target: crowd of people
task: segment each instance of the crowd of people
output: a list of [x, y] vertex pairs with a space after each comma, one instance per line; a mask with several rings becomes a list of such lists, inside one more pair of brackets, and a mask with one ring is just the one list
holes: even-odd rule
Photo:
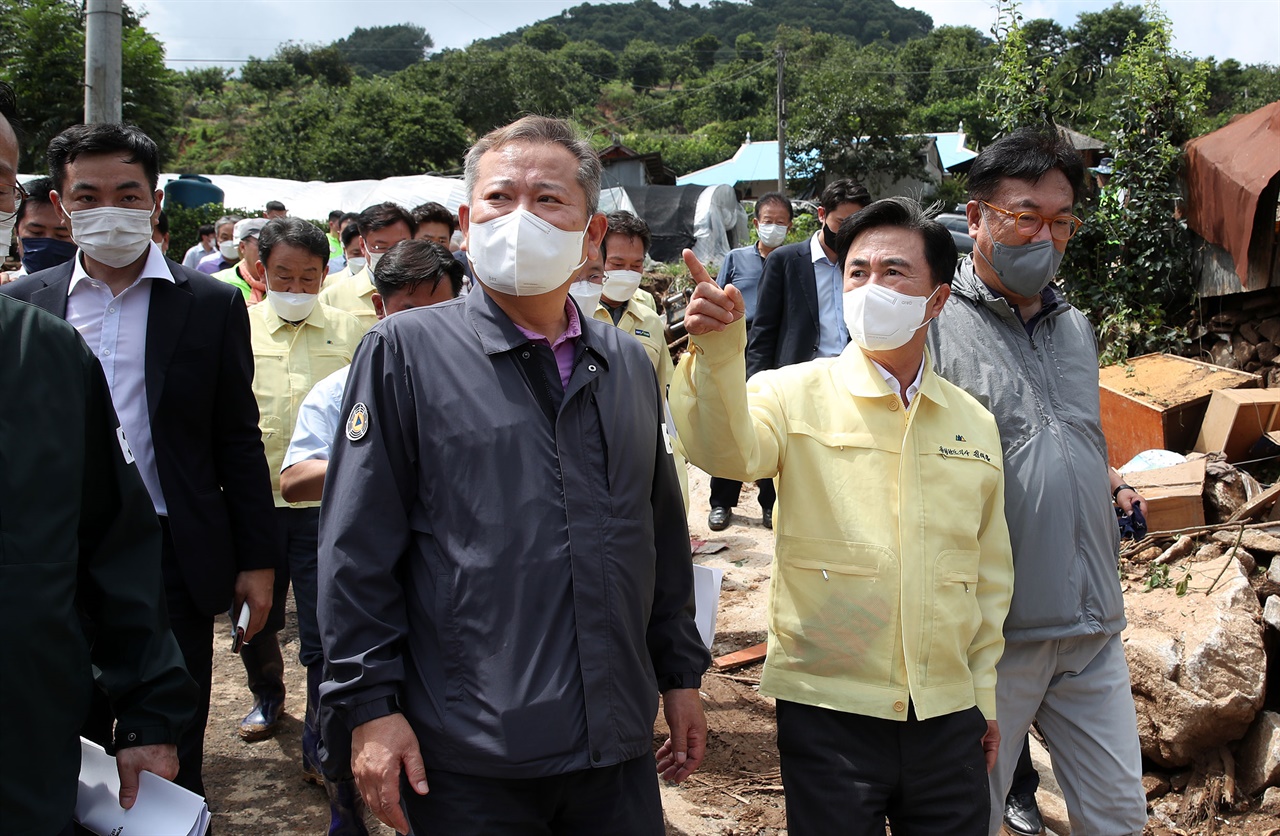
[[[0, 421], [0, 538], [6, 623], [24, 641], [4, 643], [3, 744], [0, 791], [6, 833], [72, 834], [80, 734], [115, 753], [127, 807], [145, 769], [201, 794], [216, 615], [243, 624], [247, 742], [275, 734], [286, 702], [280, 632], [292, 588], [306, 683], [301, 774], [328, 791], [331, 834], [364, 834], [366, 810], [402, 834], [658, 834], [665, 831], [658, 780], [682, 781], [699, 769], [710, 743], [699, 685], [711, 658], [695, 626], [686, 460], [713, 476], [710, 528], [730, 526], [742, 481], [759, 483], [764, 525], [777, 529], [762, 693], [775, 699], [789, 833], [995, 834], [1008, 819], [1011, 787], [1033, 721], [1047, 739], [1075, 833], [1140, 834], [1147, 815], [1135, 715], [1123, 653], [1114, 505], [1127, 513], [1143, 500], [1105, 464], [1092, 329], [1052, 283], [1079, 220], [1071, 214], [1084, 174], [1078, 157], [1054, 135], [1018, 130], [983, 150], [970, 173], [973, 255], [960, 260], [949, 232], [909, 198], [874, 199], [857, 183], [836, 180], [822, 193], [818, 233], [787, 246], [793, 204], [778, 192], [755, 203], [756, 244], [731, 252], [715, 278], [690, 253], [689, 350], [674, 363], [651, 295], [640, 288], [651, 232], [633, 213], [599, 213], [600, 160], [567, 122], [532, 115], [483, 136], [467, 154], [462, 206], [380, 204], [328, 217], [326, 230], [269, 202], [262, 217], [220, 217], [179, 259], [168, 259], [156, 143], [129, 124], [74, 125], [50, 142], [48, 179], [18, 185], [19, 118], [11, 90], [0, 84], [0, 251], [21, 239], [22, 270], [0, 278], [0, 390], [11, 407]], [[670, 735], [655, 752], [652, 731], [661, 709]]]

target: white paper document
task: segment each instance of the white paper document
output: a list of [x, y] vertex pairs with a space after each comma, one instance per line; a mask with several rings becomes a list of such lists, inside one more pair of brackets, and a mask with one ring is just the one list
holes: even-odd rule
[[82, 826], [100, 836], [204, 836], [208, 829], [210, 816], [205, 799], [150, 772], [141, 772], [137, 798], [132, 808], [124, 811], [119, 804], [120, 782], [115, 759], [96, 744], [81, 737], [82, 763], [74, 818]]
[[695, 624], [706, 647], [710, 650], [714, 641], [715, 627], [723, 573], [723, 569], [707, 567], [694, 563]]

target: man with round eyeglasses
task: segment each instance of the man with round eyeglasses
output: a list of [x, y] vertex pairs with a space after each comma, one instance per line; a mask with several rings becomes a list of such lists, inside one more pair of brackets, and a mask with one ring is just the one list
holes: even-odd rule
[[977, 398], [995, 415], [1000, 431], [1006, 475], [1005, 512], [1014, 554], [1014, 590], [1004, 629], [1006, 647], [997, 668], [996, 709], [1003, 738], [991, 777], [991, 835], [998, 832], [1025, 734], [1035, 720], [1052, 751], [1054, 774], [1063, 790], [1072, 831], [1107, 836], [1140, 833], [1147, 818], [1134, 704], [1120, 635], [1125, 626], [1124, 604], [1116, 571], [1119, 537], [1113, 505], [1128, 514], [1143, 501], [1108, 465], [1100, 418], [1096, 340], [1089, 320], [1062, 297], [1052, 284], [1069, 242], [1082, 223], [1071, 211], [1083, 186], [1083, 162], [1057, 134], [1022, 128], [991, 144], [975, 161], [969, 176], [971, 201], [965, 206], [975, 250], [958, 264], [950, 298], [928, 339], [937, 372]]

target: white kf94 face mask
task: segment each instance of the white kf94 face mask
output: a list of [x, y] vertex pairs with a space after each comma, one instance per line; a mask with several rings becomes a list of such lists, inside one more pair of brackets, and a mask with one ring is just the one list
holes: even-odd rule
[[73, 241], [89, 258], [114, 268], [120, 268], [128, 265], [140, 258], [151, 242], [152, 230], [152, 210], [111, 207], [99, 207], [94, 209], [78, 210], [69, 213]]
[[639, 271], [625, 270], [607, 270], [604, 274], [603, 287], [603, 295], [612, 302], [621, 303], [630, 300], [639, 288], [643, 276]]
[[516, 296], [532, 296], [544, 294], [562, 286], [585, 261], [584, 246], [586, 229], [570, 231], [562, 230], [521, 207], [507, 214], [483, 223], [472, 222], [469, 227], [467, 252], [477, 279], [493, 290]]
[[282, 292], [275, 291], [268, 289], [266, 296], [268, 302], [276, 314], [282, 319], [288, 322], [301, 322], [308, 317], [316, 305], [318, 298], [318, 294]]
[[581, 280], [570, 285], [569, 292], [586, 316], [591, 317], [598, 306], [602, 292], [602, 284]]
[[927, 324], [924, 317], [927, 306], [937, 289], [927, 297], [909, 295], [871, 283], [866, 283], [842, 294], [844, 316], [851, 340], [866, 351], [882, 351], [896, 349], [907, 343], [915, 332]]

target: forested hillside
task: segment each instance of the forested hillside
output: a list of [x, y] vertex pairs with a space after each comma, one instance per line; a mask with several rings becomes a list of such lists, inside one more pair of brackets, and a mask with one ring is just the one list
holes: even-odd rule
[[[570, 117], [581, 123], [601, 146], [617, 139], [640, 151], [659, 151], [679, 174], [728, 158], [746, 136], [775, 136], [777, 51], [783, 51], [790, 148], [794, 155], [813, 150], [824, 163], [849, 173], [909, 164], [892, 138], [915, 131], [955, 130], [961, 122], [977, 144], [998, 133], [990, 85], [998, 72], [995, 34], [970, 27], [933, 27], [928, 16], [883, 0], [757, 0], [700, 4], [639, 0], [628, 4], [584, 4], [503, 37], [457, 49], [434, 51], [430, 33], [415, 25], [359, 28], [329, 44], [288, 43], [237, 68], [165, 69], [163, 46], [146, 30], [146, 20], [128, 11], [125, 24], [125, 118], [137, 122], [162, 144], [166, 169], [328, 180], [458, 171], [465, 148], [477, 136], [528, 111]], [[77, 0], [0, 0], [0, 77], [16, 86], [27, 132], [23, 169], [38, 171], [47, 139], [80, 118], [84, 12]], [[1049, 20], [1022, 20], [1027, 83], [1047, 92], [1059, 103], [1055, 117], [1103, 138], [1118, 125], [1120, 94], [1112, 70], [1132, 31], [1139, 39], [1151, 26], [1144, 6], [1119, 4], [1082, 15], [1067, 29]], [[1280, 70], [1207, 60], [1208, 105], [1197, 112], [1194, 131], [1207, 130], [1280, 95]]]

